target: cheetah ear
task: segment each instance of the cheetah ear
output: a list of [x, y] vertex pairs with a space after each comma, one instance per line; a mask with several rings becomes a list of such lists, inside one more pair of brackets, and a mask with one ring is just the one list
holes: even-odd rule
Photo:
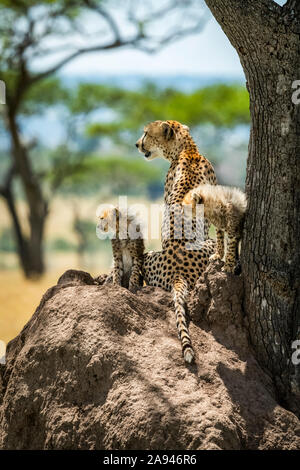
[[184, 130], [190, 131], [189, 127], [188, 126], [183, 124], [182, 127]]
[[193, 191], [191, 197], [193, 204], [194, 205], [199, 204], [197, 205], [204, 204], [204, 201], [203, 196], [196, 191]]
[[114, 207], [111, 212], [110, 215], [111, 221], [116, 220], [118, 220], [120, 215], [120, 212], [118, 208], [116, 207]]
[[198, 198], [197, 204], [200, 204], [198, 205], [203, 204], [205, 203], [205, 198], [204, 200], [203, 196], [199, 195]]
[[174, 131], [172, 127], [166, 122], [163, 122], [162, 124], [162, 128], [163, 136], [164, 136], [166, 140], [170, 140], [174, 135]]

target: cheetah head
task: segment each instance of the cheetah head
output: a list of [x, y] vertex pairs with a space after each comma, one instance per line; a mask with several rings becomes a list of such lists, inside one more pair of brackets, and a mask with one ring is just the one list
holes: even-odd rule
[[176, 121], [169, 121], [155, 121], [149, 124], [144, 127], [144, 133], [136, 143], [136, 146], [140, 152], [144, 154], [145, 158], [149, 160], [159, 157], [172, 161], [178, 154], [181, 151], [184, 139], [189, 135], [189, 128], [186, 126]]
[[103, 232], [107, 232], [117, 230], [119, 229], [120, 218], [123, 217], [127, 220], [127, 224], [131, 224], [133, 222], [138, 226], [137, 218], [138, 220], [138, 214], [133, 210], [129, 208], [127, 212], [126, 209], [122, 210], [115, 206], [111, 205], [106, 205], [102, 206], [99, 206], [96, 215], [98, 219], [97, 229]]
[[105, 232], [107, 232], [114, 229], [116, 225], [116, 218], [118, 214], [118, 210], [116, 207], [110, 206], [112, 207], [103, 207], [98, 211], [97, 212], [98, 223], [97, 227], [100, 231]]

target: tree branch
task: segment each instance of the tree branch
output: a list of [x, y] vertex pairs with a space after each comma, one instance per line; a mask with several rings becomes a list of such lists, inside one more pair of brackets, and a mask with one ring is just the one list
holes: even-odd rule
[[[134, 38], [124, 40], [120, 39], [120, 35], [116, 25], [110, 15], [99, 7], [97, 7], [97, 10], [100, 14], [108, 19], [115, 34], [115, 40], [109, 44], [103, 46], [103, 44], [80, 49], [79, 49], [63, 59], [51, 68], [41, 73], [31, 77], [30, 84], [32, 84], [56, 72], [71, 61], [84, 54], [95, 52], [103, 51], [120, 47], [133, 46], [148, 53], [153, 53], [157, 51], [159, 47], [164, 46], [173, 41], [187, 34], [191, 34], [198, 31], [203, 25], [205, 21], [205, 18], [201, 18], [197, 24], [191, 27], [176, 31], [165, 37], [158, 39], [159, 45], [152, 47], [148, 47], [141, 43], [153, 39], [146, 35], [143, 30], [139, 30]], [[90, 4], [93, 9], [92, 3], [88, 0], [84, 0], [89, 4]]]
[[[34, 36], [36, 21], [30, 15], [23, 4], [28, 22], [28, 27], [23, 36], [23, 41], [14, 46], [18, 65], [11, 68], [18, 68], [19, 72], [19, 76], [15, 96], [11, 96], [11, 102], [15, 112], [16, 112], [24, 94], [32, 85], [53, 74], [72, 61], [82, 55], [94, 52], [105, 51], [117, 48], [133, 46], [143, 51], [150, 53], [156, 52], [160, 46], [166, 45], [186, 34], [190, 34], [199, 30], [205, 21], [203, 17], [196, 25], [182, 29], [177, 29], [164, 37], [158, 38], [153, 37], [144, 33], [144, 26], [157, 19], [174, 11], [181, 6], [180, 0], [174, 0], [166, 5], [154, 11], [142, 22], [132, 16], [130, 20], [135, 22], [137, 29], [136, 33], [132, 38], [122, 39], [118, 25], [111, 13], [95, 0], [83, 0], [80, 4], [80, 6], [100, 15], [109, 26], [114, 37], [112, 41], [106, 44], [101, 43], [97, 45], [75, 49], [73, 48], [64, 58], [59, 60], [56, 64], [46, 70], [36, 73], [30, 72], [27, 63], [30, 58], [36, 58], [35, 50], [36, 46], [38, 49], [37, 53], [40, 54], [40, 50], [42, 39], [40, 34], [38, 38]], [[65, 13], [61, 7], [52, 11], [50, 10], [48, 15], [51, 19], [59, 17]], [[53, 23], [50, 28], [43, 32], [43, 38], [55, 33]], [[46, 51], [48, 55], [58, 51], [57, 47], [53, 50], [49, 49]], [[74, 6], [79, 6], [79, 2], [73, 1]], [[71, 0], [67, 6], [72, 6]], [[31, 54], [27, 57], [28, 50]], [[149, 46], [145, 43], [149, 41]]]
[[[140, 43], [135, 44], [135, 48], [151, 54], [157, 52], [160, 47], [165, 46], [175, 40], [178, 40], [179, 38], [184, 36], [188, 34], [192, 34], [198, 32], [204, 24], [205, 19], [201, 19], [197, 24], [193, 26], [179, 31], [175, 31], [171, 33], [167, 36], [163, 38], [159, 38], [158, 40], [158, 44], [157, 45], [152, 47], [148, 47], [141, 43], [139, 44]], [[150, 36], [144, 35], [143, 40], [144, 41], [150, 40]]]
[[87, 7], [88, 8], [97, 13], [106, 20], [110, 27], [114, 35], [115, 41], [120, 42], [122, 42], [121, 35], [118, 27], [117, 24], [111, 14], [100, 5], [95, 4], [92, 0], [84, 0], [84, 3]]
[[[142, 22], [145, 24], [149, 23], [151, 21], [158, 19], [160, 19], [174, 9], [174, 6], [180, 5], [180, 1], [177, 0], [169, 2], [166, 6], [153, 12], [151, 12], [151, 16], [150, 16], [143, 18]], [[139, 19], [134, 15], [135, 7], [131, 8], [129, 13], [128, 15], [128, 19], [132, 22], [136, 24], [139, 22]]]
[[45, 71], [38, 74], [32, 75], [29, 81], [31, 85], [42, 79], [43, 79], [52, 74], [55, 73], [64, 66], [73, 60], [82, 55], [89, 53], [103, 51], [121, 47], [130, 46], [136, 45], [140, 39], [143, 39], [144, 35], [138, 34], [134, 38], [122, 41], [116, 40], [109, 44], [103, 45], [103, 44], [80, 49], [79, 49], [63, 59], [55, 65], [49, 69]]

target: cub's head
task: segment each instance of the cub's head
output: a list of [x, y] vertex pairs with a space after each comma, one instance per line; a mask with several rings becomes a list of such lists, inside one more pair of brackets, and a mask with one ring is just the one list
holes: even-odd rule
[[143, 153], [147, 160], [151, 160], [158, 157], [161, 157], [171, 161], [181, 151], [184, 139], [189, 135], [189, 129], [187, 126], [183, 125], [176, 121], [155, 121], [149, 124], [144, 127], [144, 133], [136, 143], [136, 146], [141, 153]]
[[105, 205], [101, 205], [97, 210], [96, 215], [98, 220], [97, 229], [101, 232], [114, 232], [116, 229], [118, 233], [120, 221], [125, 220], [128, 226], [133, 223], [139, 228], [140, 222], [138, 215], [133, 209], [129, 208], [128, 211], [124, 208], [124, 210], [117, 207], [113, 205], [107, 204]]
[[114, 230], [116, 226], [116, 221], [118, 214], [118, 210], [116, 207], [110, 206], [112, 207], [100, 207], [96, 214], [98, 220], [97, 229], [103, 232], [107, 232], [110, 230]]

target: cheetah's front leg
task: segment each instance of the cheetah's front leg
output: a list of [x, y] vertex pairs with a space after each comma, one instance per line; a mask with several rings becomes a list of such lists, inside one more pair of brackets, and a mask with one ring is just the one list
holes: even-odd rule
[[211, 261], [212, 260], [222, 259], [224, 255], [224, 231], [219, 229], [217, 229], [216, 232], [216, 244], [217, 244], [216, 248], [216, 252], [212, 255], [210, 257]]
[[140, 286], [140, 273], [142, 272], [143, 262], [143, 258], [137, 257], [133, 257], [133, 260], [132, 269], [129, 281], [129, 290], [132, 292], [136, 292], [136, 291]]
[[124, 273], [123, 262], [121, 254], [121, 253], [115, 251], [117, 250], [113, 250], [113, 258], [114, 262], [113, 269], [113, 284], [120, 285], [121, 287], [122, 283], [123, 275]]
[[236, 262], [236, 248], [239, 241], [237, 237], [235, 236], [230, 236], [228, 233], [228, 239], [227, 250], [226, 254], [225, 263], [222, 269], [224, 271], [233, 273], [235, 268]]

